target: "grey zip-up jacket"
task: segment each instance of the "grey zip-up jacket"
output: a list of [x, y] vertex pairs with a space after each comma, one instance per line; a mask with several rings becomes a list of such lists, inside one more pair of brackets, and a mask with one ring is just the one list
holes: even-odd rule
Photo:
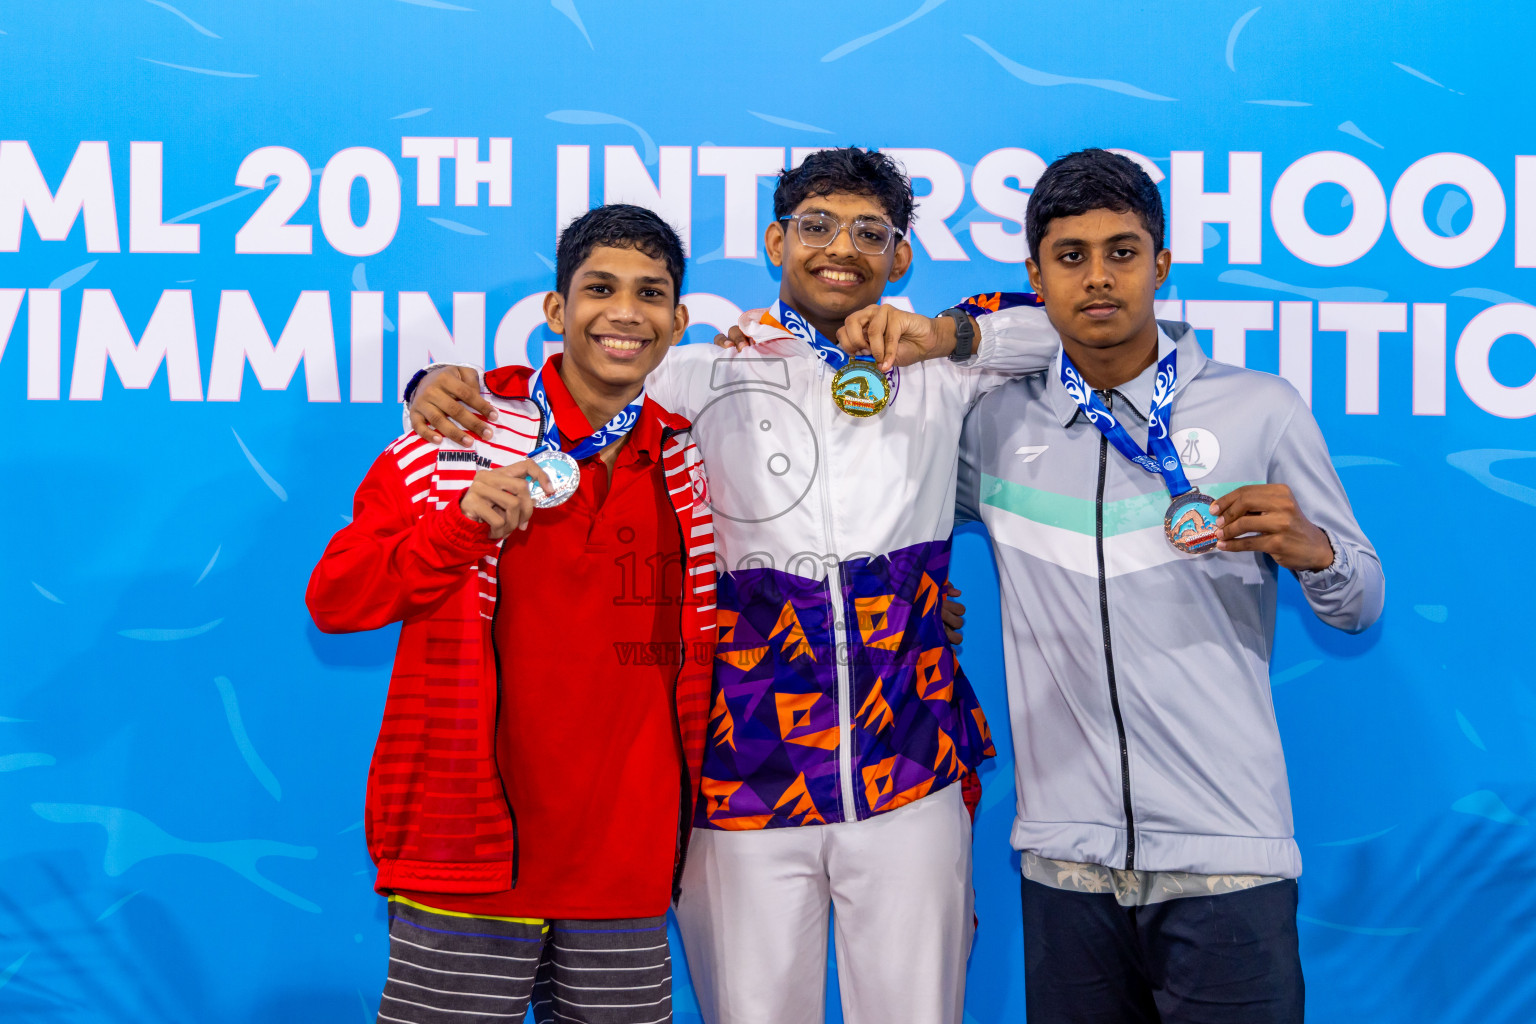
[[[1279, 566], [1261, 553], [1182, 554], [1164, 538], [1165, 483], [1122, 457], [1068, 397], [1055, 364], [1050, 371], [1017, 379], [984, 397], [969, 415], [962, 439], [957, 515], [985, 522], [994, 543], [1003, 604], [1006, 672], [1016, 764], [1017, 813], [1013, 846], [1055, 859], [1145, 870], [1297, 877], [1301, 871], [1284, 760], [1269, 685]], [[1336, 557], [1327, 569], [1297, 574], [1308, 603], [1323, 622], [1352, 633], [1370, 627], [1384, 607], [1384, 577], [1378, 557], [1354, 518], [1320, 430], [1298, 393], [1280, 377], [1212, 361], [1203, 353], [1188, 325], [1160, 322], [1160, 344], [1178, 347], [1178, 379], [1171, 416], [1172, 435], [1192, 483], [1214, 497], [1254, 482], [1288, 484], [1303, 514], [1327, 533]], [[1111, 405], [1138, 443], [1144, 444], [1154, 367], [1111, 394]], [[980, 318], [984, 338], [1037, 322], [1038, 310], [1005, 310]]]

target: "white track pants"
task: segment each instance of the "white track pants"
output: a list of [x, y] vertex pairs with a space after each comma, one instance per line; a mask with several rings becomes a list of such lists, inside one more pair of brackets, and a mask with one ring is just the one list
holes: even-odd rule
[[859, 822], [742, 832], [694, 829], [676, 911], [694, 985], [707, 1024], [823, 1024], [829, 911], [835, 908], [836, 960], [845, 1019], [850, 1024], [961, 1024], [965, 971], [973, 934], [971, 826], [958, 783], [897, 810]]

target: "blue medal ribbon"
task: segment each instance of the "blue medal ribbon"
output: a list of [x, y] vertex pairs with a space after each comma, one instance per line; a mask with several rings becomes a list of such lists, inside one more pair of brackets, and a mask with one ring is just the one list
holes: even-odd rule
[[[637, 422], [645, 399], [643, 388], [639, 395], [606, 423], [580, 442], [567, 455], [579, 462], [622, 440]], [[555, 417], [542, 381], [542, 367], [530, 380], [529, 397], [540, 409], [541, 427], [540, 441], [528, 457], [533, 458], [545, 450], [562, 451], [562, 444]]]
[[[844, 411], [856, 416], [871, 415], [894, 401], [899, 388], [900, 370], [882, 373], [874, 365], [873, 356], [866, 352], [851, 359], [848, 353], [830, 341], [799, 314], [779, 299], [768, 311], [768, 317], [776, 321], [783, 329], [806, 343], [817, 357], [833, 370], [838, 372], [833, 385], [834, 399]], [[873, 405], [862, 403], [864, 411], [856, 411], [838, 397], [838, 383], [844, 369], [854, 360], [869, 364], [868, 373], [884, 380], [884, 392]]]
[[[778, 299], [768, 313], [790, 333], [810, 346], [815, 354], [833, 370], [840, 370], [853, 360], [874, 363], [874, 357], [865, 351], [854, 358], [840, 347], [829, 340], [800, 315]], [[886, 379], [892, 382], [894, 399], [895, 373], [886, 373]]]
[[819, 358], [834, 370], [842, 369], [850, 360], [849, 354], [829, 340], [800, 315], [781, 300], [777, 300], [769, 312], [771, 316], [790, 333], [808, 344]]
[[1169, 418], [1177, 376], [1177, 347], [1171, 347], [1158, 361], [1148, 424], [1147, 450], [1142, 449], [1084, 379], [1065, 351], [1061, 352], [1060, 377], [1063, 387], [1093, 425], [1097, 427], [1120, 454], [1149, 473], [1161, 475], [1172, 497], [1176, 498], [1193, 490], [1169, 435]]

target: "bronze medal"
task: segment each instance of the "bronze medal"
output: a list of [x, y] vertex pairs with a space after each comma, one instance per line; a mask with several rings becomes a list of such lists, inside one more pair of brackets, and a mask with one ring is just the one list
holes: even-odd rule
[[1174, 498], [1165, 514], [1165, 532], [1170, 543], [1179, 550], [1191, 554], [1202, 554], [1214, 550], [1217, 542], [1216, 516], [1211, 506], [1213, 499], [1195, 488]]

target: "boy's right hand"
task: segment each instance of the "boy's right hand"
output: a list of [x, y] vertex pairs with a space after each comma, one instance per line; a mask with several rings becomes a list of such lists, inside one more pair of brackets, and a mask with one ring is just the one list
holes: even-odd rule
[[488, 440], [493, 436], [485, 421], [494, 421], [497, 417], [495, 410], [481, 395], [479, 373], [473, 367], [447, 366], [431, 372], [418, 383], [409, 410], [411, 427], [424, 439], [437, 444], [444, 437], [464, 447], [472, 447], [477, 435]]
[[755, 341], [744, 334], [739, 326], [731, 326], [728, 334], [717, 334], [713, 343], [718, 347], [729, 348], [738, 352], [746, 351], [755, 345]]
[[854, 354], [868, 351], [881, 371], [887, 372], [896, 366], [906, 366], [924, 360], [948, 356], [955, 348], [954, 322], [948, 317], [931, 318], [886, 304], [876, 304], [857, 311], [849, 316], [838, 331], [837, 342], [844, 350]]
[[553, 493], [554, 488], [544, 471], [534, 461], [526, 459], [506, 466], [477, 472], [460, 500], [460, 508], [467, 518], [490, 526], [490, 539], [501, 540], [515, 530], [525, 530], [535, 508], [529, 489], [527, 477], [532, 477], [548, 493]]

